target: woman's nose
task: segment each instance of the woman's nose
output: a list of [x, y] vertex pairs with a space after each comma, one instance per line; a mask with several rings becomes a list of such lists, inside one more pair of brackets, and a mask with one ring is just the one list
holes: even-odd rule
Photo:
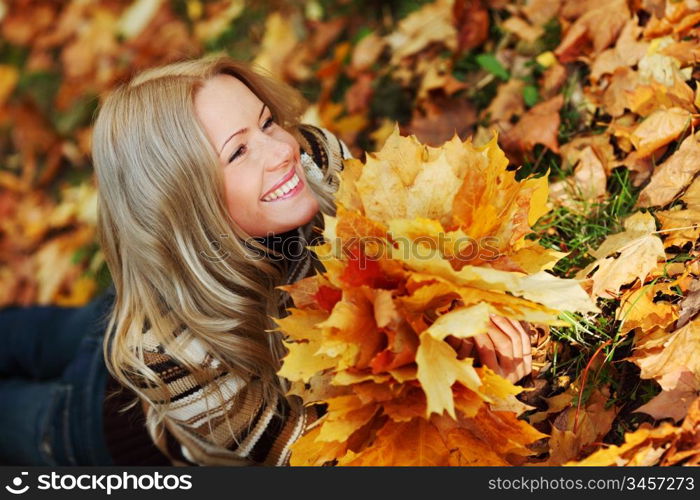
[[289, 166], [294, 157], [294, 151], [291, 145], [287, 142], [278, 140], [268, 136], [268, 139], [261, 145], [264, 158], [264, 164], [266, 169], [273, 170], [283, 167]]

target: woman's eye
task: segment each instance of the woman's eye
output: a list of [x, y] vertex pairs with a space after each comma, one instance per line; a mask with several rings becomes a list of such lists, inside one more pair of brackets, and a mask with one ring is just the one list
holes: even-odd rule
[[245, 152], [246, 148], [245, 146], [242, 146], [238, 148], [229, 159], [229, 163], [233, 161], [240, 156]]
[[[229, 163], [233, 161], [242, 155], [246, 152], [246, 147], [247, 146], [243, 145], [236, 150], [229, 159]], [[269, 129], [275, 122], [274, 118], [271, 117], [264, 121], [263, 126], [262, 125], [263, 130]]]

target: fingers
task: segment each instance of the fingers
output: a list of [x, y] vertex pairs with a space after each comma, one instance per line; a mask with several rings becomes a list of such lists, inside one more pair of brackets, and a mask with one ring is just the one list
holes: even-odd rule
[[462, 344], [461, 342], [460, 348], [457, 352], [459, 359], [463, 359], [470, 356], [472, 354], [474, 347], [474, 342], [473, 338], [462, 339]]
[[450, 335], [448, 335], [445, 339], [450, 346], [454, 349], [457, 354], [458, 359], [463, 359], [471, 355], [474, 345], [473, 339], [469, 338], [460, 338]]
[[525, 367], [525, 372], [524, 376], [529, 375], [532, 371], [532, 348], [530, 336], [528, 331], [529, 327], [521, 322], [517, 322], [517, 324], [520, 328], [522, 335], [523, 349], [524, 353]]
[[497, 326], [499, 331], [507, 338], [510, 343], [511, 349], [501, 349], [497, 347], [499, 359], [512, 353], [510, 360], [504, 359], [503, 367], [507, 378], [511, 381], [516, 382], [531, 372], [532, 364], [531, 346], [529, 336], [521, 324], [517, 321], [502, 317], [492, 316], [491, 319], [492, 323]]
[[511, 381], [519, 380], [515, 378], [519, 372], [519, 367], [518, 365], [521, 360], [520, 351], [522, 350], [522, 346], [514, 340], [515, 335], [510, 330], [509, 326], [499, 326], [504, 323], [496, 322], [493, 317], [488, 329], [488, 335], [493, 342], [502, 372], [502, 375]]
[[499, 364], [496, 354], [496, 349], [488, 333], [483, 333], [473, 337], [475, 346], [479, 356], [480, 361], [487, 366], [500, 375], [503, 373]]
[[459, 360], [474, 354], [474, 349], [482, 363], [500, 375], [515, 383], [532, 372], [532, 350], [530, 336], [521, 322], [503, 317], [492, 315], [486, 332], [468, 339], [462, 339], [450, 336], [445, 339], [456, 350]]

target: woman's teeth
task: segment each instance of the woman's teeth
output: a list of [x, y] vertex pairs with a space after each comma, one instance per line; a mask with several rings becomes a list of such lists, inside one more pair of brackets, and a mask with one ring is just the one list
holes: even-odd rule
[[296, 173], [295, 173], [289, 181], [269, 195], [263, 198], [263, 201], [272, 201], [287, 193], [293, 189], [299, 184], [300, 180]]

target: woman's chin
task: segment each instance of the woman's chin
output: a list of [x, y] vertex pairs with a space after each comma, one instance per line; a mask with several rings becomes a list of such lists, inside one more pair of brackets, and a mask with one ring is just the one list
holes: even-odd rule
[[300, 198], [291, 203], [293, 199], [287, 200], [281, 200], [273, 206], [269, 207], [269, 214], [268, 219], [274, 228], [271, 232], [276, 233], [282, 233], [306, 224], [312, 220], [319, 210], [318, 202], [314, 196], [304, 199]]

